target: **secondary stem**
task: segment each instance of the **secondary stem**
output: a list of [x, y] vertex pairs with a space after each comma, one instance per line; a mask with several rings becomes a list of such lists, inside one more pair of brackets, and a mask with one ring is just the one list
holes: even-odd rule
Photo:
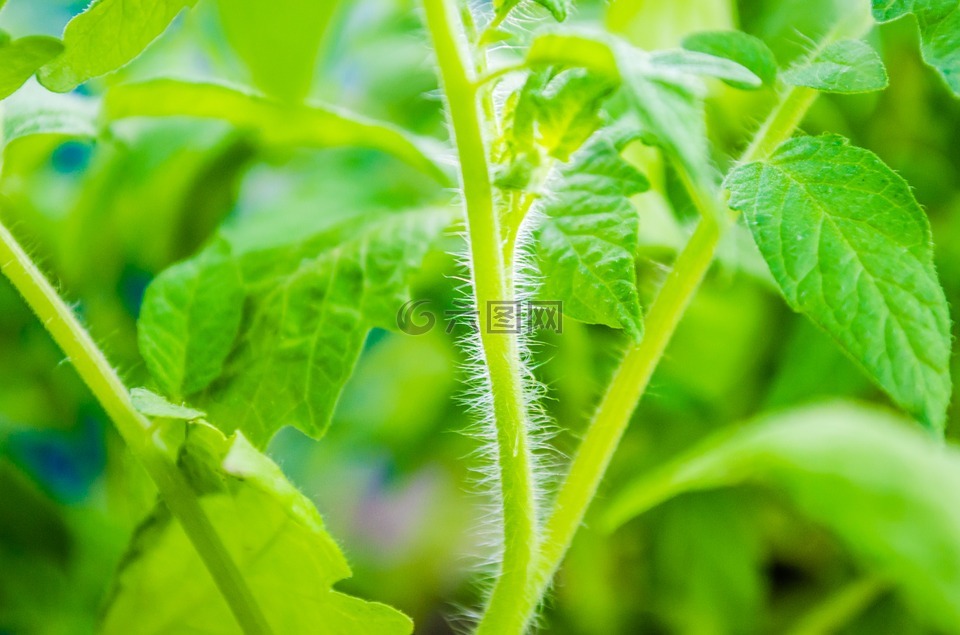
[[[678, 258], [662, 289], [647, 316], [645, 334], [640, 344], [627, 352], [598, 408], [592, 423], [582, 441], [554, 503], [553, 512], [546, 525], [543, 545], [533, 579], [533, 596], [539, 599], [545, 592], [582, 521], [633, 413], [643, 394], [679, 322], [711, 265], [721, 234], [721, 228], [712, 218], [705, 216], [700, 222], [690, 240]], [[532, 605], [527, 608], [531, 614], [536, 608]]]
[[199, 554], [244, 632], [250, 634], [268, 634], [271, 630], [243, 577], [200, 505], [198, 498], [173, 461], [153, 439], [153, 426], [132, 404], [127, 389], [101, 351], [70, 309], [4, 225], [0, 222], [0, 269], [24, 298], [49, 333], [71, 361], [80, 376], [109, 416], [131, 451], [141, 462], [155, 483], [164, 502], [180, 523]]
[[529, 449], [520, 350], [517, 338], [511, 334], [490, 332], [490, 303], [514, 301], [511, 278], [504, 259], [501, 230], [496, 213], [476, 85], [469, 71], [474, 66], [464, 50], [460, 27], [451, 19], [454, 14], [446, 0], [424, 0], [427, 27], [432, 38], [460, 162], [460, 173], [466, 209], [474, 291], [477, 304], [481, 346], [489, 377], [492, 394], [503, 517], [503, 549], [501, 569], [485, 613], [478, 627], [478, 633], [502, 634], [522, 632], [526, 617], [517, 608], [528, 604], [529, 578], [537, 548], [537, 516], [531, 455]]

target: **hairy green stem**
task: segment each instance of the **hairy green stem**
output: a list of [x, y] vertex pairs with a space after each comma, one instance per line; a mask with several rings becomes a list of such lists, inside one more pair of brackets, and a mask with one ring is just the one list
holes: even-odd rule
[[513, 301], [511, 278], [504, 259], [501, 230], [494, 206], [494, 198], [483, 133], [480, 101], [469, 69], [475, 67], [467, 54], [461, 27], [451, 19], [456, 14], [445, 0], [424, 0], [427, 27], [433, 41], [440, 77], [460, 161], [460, 174], [466, 208], [468, 237], [471, 255], [473, 284], [479, 316], [480, 340], [492, 391], [503, 521], [503, 549], [501, 569], [485, 613], [478, 627], [478, 633], [497, 635], [521, 632], [526, 618], [518, 608], [526, 605], [530, 574], [538, 547], [537, 516], [531, 453], [529, 448], [519, 343], [514, 335], [490, 332], [491, 303]]
[[813, 89], [801, 87], [791, 87], [783, 93], [777, 107], [764, 123], [753, 141], [744, 153], [741, 162], [748, 162], [769, 156], [783, 140], [789, 137], [789, 133], [785, 135], [781, 131], [793, 131], [799, 126], [806, 113], [820, 93]]
[[[546, 592], [583, 519], [635, 410], [646, 391], [651, 378], [687, 308], [698, 290], [712, 263], [726, 226], [724, 215], [716, 212], [725, 208], [721, 201], [705, 200], [694, 191], [693, 201], [698, 205], [702, 218], [688, 243], [679, 255], [671, 272], [647, 315], [645, 333], [642, 341], [627, 351], [601, 402], [559, 489], [543, 534], [543, 542], [528, 596], [533, 601], [525, 607], [527, 622], [531, 619], [537, 604]], [[811, 89], [792, 87], [781, 93], [778, 102], [740, 159], [745, 162], [764, 159], [794, 133], [819, 93]], [[837, 29], [828, 36], [828, 40], [839, 38], [846, 29]]]
[[154, 438], [153, 424], [133, 407], [128, 390], [84, 327], [5, 226], [0, 222], [0, 269], [19, 292], [72, 363], [80, 376], [109, 416], [132, 453], [138, 458], [156, 485], [165, 504], [180, 523], [214, 580], [244, 632], [250, 634], [268, 634], [271, 630], [243, 577], [200, 504], [197, 496], [164, 447]]

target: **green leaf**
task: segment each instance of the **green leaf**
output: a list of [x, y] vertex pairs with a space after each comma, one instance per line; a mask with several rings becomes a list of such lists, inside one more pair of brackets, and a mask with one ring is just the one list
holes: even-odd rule
[[659, 146], [670, 161], [681, 171], [705, 200], [713, 200], [719, 178], [710, 158], [703, 101], [704, 93], [702, 84], [697, 78], [684, 72], [656, 66], [646, 53], [620, 45], [618, 56], [627, 102], [631, 112], [637, 118], [645, 144]]
[[609, 43], [590, 34], [583, 34], [575, 32], [548, 32], [535, 37], [528, 49], [526, 60], [532, 66], [546, 66], [553, 65], [565, 67], [581, 67], [592, 71], [613, 81], [619, 81], [620, 73], [616, 57]]
[[41, 67], [63, 51], [63, 46], [61, 42], [54, 38], [42, 36], [30, 36], [4, 42], [0, 46], [0, 99], [4, 99], [12, 94], [24, 84]]
[[[696, 33], [685, 38], [682, 44], [685, 49], [731, 60], [749, 70], [767, 86], [775, 85], [778, 71], [777, 60], [768, 46], [760, 39], [740, 31], [713, 31]], [[733, 86], [739, 88], [751, 88], [750, 84], [726, 80]]]
[[645, 143], [658, 146], [685, 174], [697, 194], [705, 201], [714, 200], [719, 178], [711, 160], [707, 139], [703, 98], [705, 89], [699, 74], [758, 85], [760, 80], [748, 70], [730, 61], [691, 51], [647, 53], [613, 37], [574, 33], [547, 33], [534, 38], [526, 59], [530, 65], [554, 65], [586, 68], [614, 81], [622, 80], [622, 93], [629, 109], [640, 128]]
[[872, 0], [872, 10], [874, 18], [881, 23], [897, 19], [909, 13], [913, 13], [919, 16], [923, 16], [928, 19], [943, 18], [958, 7], [956, 0]]
[[602, 124], [600, 110], [604, 102], [616, 88], [616, 84], [606, 77], [582, 68], [556, 70], [553, 66], [531, 72], [523, 86], [509, 96], [505, 103], [503, 118], [503, 133], [493, 152], [498, 161], [495, 182], [501, 189], [524, 189], [530, 184], [533, 174], [543, 163], [543, 153], [565, 162]]
[[305, 2], [301, 0], [274, 0], [270, 2], [259, 0], [218, 0], [219, 13], [228, 40], [249, 70], [255, 84], [267, 93], [284, 100], [293, 102], [302, 101], [309, 91], [321, 44], [339, 4], [337, 0]]
[[650, 61], [655, 67], [670, 72], [678, 72], [718, 79], [733, 85], [740, 86], [750, 89], [759, 88], [762, 84], [761, 79], [748, 69], [736, 62], [721, 57], [689, 50], [675, 50], [657, 51], [650, 54]]
[[774, 417], [713, 438], [655, 472], [637, 479], [614, 498], [603, 519], [607, 527], [617, 526], [663, 502], [687, 492], [746, 484], [760, 484], [782, 495], [805, 515], [832, 531], [863, 565], [893, 583], [919, 616], [945, 632], [960, 631], [960, 499], [945, 484], [960, 482], [960, 453], [953, 447], [945, 448], [925, 434], [882, 412], [837, 405], [812, 408]]
[[538, 266], [543, 278], [537, 293], [542, 299], [562, 302], [564, 315], [584, 322], [624, 329], [636, 340], [642, 332], [642, 318], [636, 279], [639, 216], [628, 197], [649, 189], [649, 181], [620, 156], [620, 150], [636, 136], [600, 133], [575, 155], [573, 161], [561, 167], [551, 191], [542, 207], [544, 218], [535, 230]]
[[792, 309], [804, 313], [834, 338], [839, 345], [899, 405], [938, 432], [942, 430], [951, 392], [949, 364], [951, 344], [948, 306], [934, 266], [930, 225], [906, 182], [869, 151], [850, 146], [840, 136], [799, 137], [782, 145], [766, 162], [754, 162], [736, 167], [727, 178], [731, 207], [742, 211], [763, 255]]
[[879, 54], [870, 46], [864, 42], [855, 40], [845, 40], [832, 43], [819, 52], [812, 60], [783, 72], [783, 79], [787, 84], [812, 88], [822, 92], [850, 94], [884, 90], [889, 84], [887, 73]]
[[927, 64], [937, 69], [949, 87], [955, 94], [960, 95], [960, 4], [955, 0], [873, 0], [872, 5], [874, 18], [881, 23], [897, 19], [911, 12], [916, 16], [920, 31], [922, 55]]
[[[336, 582], [350, 576], [350, 568], [311, 501], [293, 487], [275, 464], [251, 446], [240, 433], [228, 438], [207, 423], [187, 424], [185, 438], [179, 453], [179, 467], [193, 490], [200, 496], [200, 504], [239, 569], [271, 628], [277, 633], [303, 633], [321, 631], [335, 635], [404, 635], [412, 631], [412, 623], [406, 616], [387, 606], [348, 596], [332, 589]], [[237, 632], [236, 622], [191, 543], [163, 506], [158, 506], [153, 515], [138, 529], [119, 572], [102, 624], [102, 633], [143, 633], [195, 632], [226, 635]]]
[[30, 85], [12, 95], [3, 103], [2, 114], [3, 143], [6, 147], [20, 139], [36, 135], [57, 135], [84, 138], [96, 138], [99, 133], [99, 110], [97, 101], [77, 95], [66, 95], [51, 93], [35, 85]]
[[[230, 430], [239, 429], [260, 448], [284, 425], [292, 425], [317, 438], [324, 433], [343, 387], [352, 370], [371, 327], [395, 328], [397, 312], [408, 298], [405, 286], [435, 239], [452, 220], [452, 211], [444, 209], [363, 215], [343, 221], [312, 236], [297, 237], [284, 244], [264, 246], [234, 244], [233, 265], [241, 270], [244, 310], [240, 334], [234, 340], [222, 373], [205, 391], [191, 398]], [[209, 269], [221, 266], [216, 255], [208, 250], [178, 266], [165, 291], [148, 289], [143, 311], [161, 316], [169, 298], [186, 295], [215, 276]], [[208, 351], [198, 345], [183, 358], [174, 358], [154, 376], [179, 377], [182, 367], [212, 368]], [[236, 322], [234, 299], [220, 307], [210, 300], [207, 313], [224, 316], [224, 331]], [[152, 328], [193, 341], [205, 341], [189, 322], [184, 329], [164, 329], [161, 319]], [[209, 339], [217, 321], [202, 321]], [[218, 359], [226, 351], [217, 346]], [[172, 358], [157, 356], [161, 362]]]
[[699, 208], [721, 219], [725, 212], [712, 202], [717, 199], [719, 175], [712, 162], [707, 135], [704, 100], [705, 87], [699, 77], [704, 76], [757, 86], [761, 83], [759, 78], [743, 67], [731, 61], [704, 54], [687, 51], [663, 52], [650, 54], [617, 41], [615, 49], [629, 107], [639, 124], [644, 142], [659, 147], [670, 161], [677, 167], [691, 194], [700, 201]]
[[429, 141], [416, 138], [397, 127], [375, 121], [331, 107], [289, 105], [216, 84], [196, 83], [168, 79], [159, 79], [140, 83], [123, 85], [112, 88], [105, 98], [105, 111], [108, 118], [115, 120], [132, 117], [158, 117], [181, 116], [222, 119], [238, 127], [256, 132], [265, 144], [283, 146], [333, 147], [352, 146], [375, 149], [391, 154], [441, 181], [449, 180], [446, 173], [431, 156], [433, 150], [428, 147]]
[[224, 363], [239, 332], [244, 298], [239, 269], [225, 242], [219, 241], [195, 258], [170, 267], [158, 276], [147, 289], [138, 321], [138, 338], [140, 351], [152, 376], [164, 393], [178, 400], [202, 390], [221, 374]]
[[87, 81], [118, 69], [137, 57], [148, 45], [160, 35], [181, 11], [194, 5], [197, 0], [96, 0], [67, 24], [63, 34], [64, 52], [40, 70], [39, 79], [44, 86], [55, 92], [67, 92]]
[[564, 21], [569, 15], [571, 8], [572, 0], [534, 0], [534, 2], [547, 9], [558, 23]]
[[602, 125], [599, 113], [602, 105], [617, 86], [607, 79], [583, 69], [568, 69], [560, 72], [542, 89], [532, 96], [536, 111], [535, 116], [537, 124], [537, 143], [546, 150], [547, 154], [564, 162]]
[[495, 142], [491, 151], [494, 162], [494, 184], [501, 189], [510, 190], [521, 190], [528, 187], [536, 170], [541, 166], [542, 158], [541, 153], [535, 142], [536, 119], [539, 111], [538, 104], [535, 98], [550, 79], [551, 68], [532, 71], [522, 86], [510, 94], [505, 101], [502, 116], [502, 133]]
[[[549, 11], [553, 18], [559, 22], [563, 22], [568, 17], [571, 7], [572, 0], [532, 0], [537, 4]], [[511, 11], [521, 4], [522, 0], [494, 0], [495, 14], [495, 23], [499, 24], [506, 18]]]
[[206, 413], [192, 408], [172, 403], [163, 397], [145, 388], [133, 388], [130, 394], [132, 402], [137, 411], [148, 417], [163, 418], [190, 421], [204, 418]]

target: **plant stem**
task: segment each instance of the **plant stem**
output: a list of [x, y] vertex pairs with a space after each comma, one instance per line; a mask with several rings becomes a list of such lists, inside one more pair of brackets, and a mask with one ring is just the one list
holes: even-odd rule
[[527, 429], [519, 342], [513, 334], [491, 333], [489, 312], [492, 302], [512, 302], [514, 297], [503, 252], [501, 230], [496, 213], [476, 86], [468, 70], [474, 67], [466, 53], [460, 27], [451, 20], [455, 13], [445, 0], [424, 0], [427, 27], [432, 38], [460, 162], [460, 174], [466, 208], [468, 237], [471, 255], [474, 292], [477, 304], [481, 346], [489, 377], [492, 394], [503, 517], [503, 549], [501, 570], [477, 632], [498, 635], [521, 632], [526, 618], [518, 608], [527, 604], [526, 595], [529, 591], [529, 578], [538, 546], [536, 501]]
[[801, 87], [791, 87], [783, 93], [777, 106], [764, 123], [750, 145], [744, 153], [741, 159], [742, 164], [767, 157], [799, 126], [808, 110], [820, 93], [813, 89]]
[[271, 630], [243, 577], [202, 508], [195, 493], [164, 448], [153, 437], [154, 429], [152, 423], [134, 408], [127, 389], [87, 331], [5, 226], [0, 222], [0, 269], [24, 298], [49, 333], [71, 361], [81, 378], [97, 399], [134, 455], [139, 459], [156, 485], [164, 502], [180, 523], [199, 554], [244, 632], [250, 634], [268, 634]]

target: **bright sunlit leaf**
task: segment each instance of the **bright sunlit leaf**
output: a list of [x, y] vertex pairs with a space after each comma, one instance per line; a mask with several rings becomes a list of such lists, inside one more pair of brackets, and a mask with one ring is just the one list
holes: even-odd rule
[[731, 193], [730, 207], [743, 212], [759, 248], [791, 307], [807, 315], [827, 332], [898, 404], [941, 433], [951, 393], [950, 364], [951, 325], [948, 306], [934, 266], [930, 225], [906, 182], [871, 152], [850, 145], [841, 136], [829, 135], [820, 137], [799, 137], [784, 144], [766, 161], [738, 166], [724, 182]]
[[783, 80], [788, 84], [816, 89], [823, 92], [838, 93], [858, 93], [878, 91], [886, 88], [889, 82], [885, 68], [879, 54], [870, 46], [864, 42], [853, 40], [845, 40], [831, 44], [821, 51], [811, 60], [788, 70], [783, 75]]
[[127, 64], [163, 33], [175, 17], [183, 10], [193, 6], [197, 0], [95, 0], [87, 8], [68, 23], [63, 34], [64, 52], [40, 70], [39, 79], [44, 86], [56, 92], [67, 92], [87, 81], [113, 71]]

